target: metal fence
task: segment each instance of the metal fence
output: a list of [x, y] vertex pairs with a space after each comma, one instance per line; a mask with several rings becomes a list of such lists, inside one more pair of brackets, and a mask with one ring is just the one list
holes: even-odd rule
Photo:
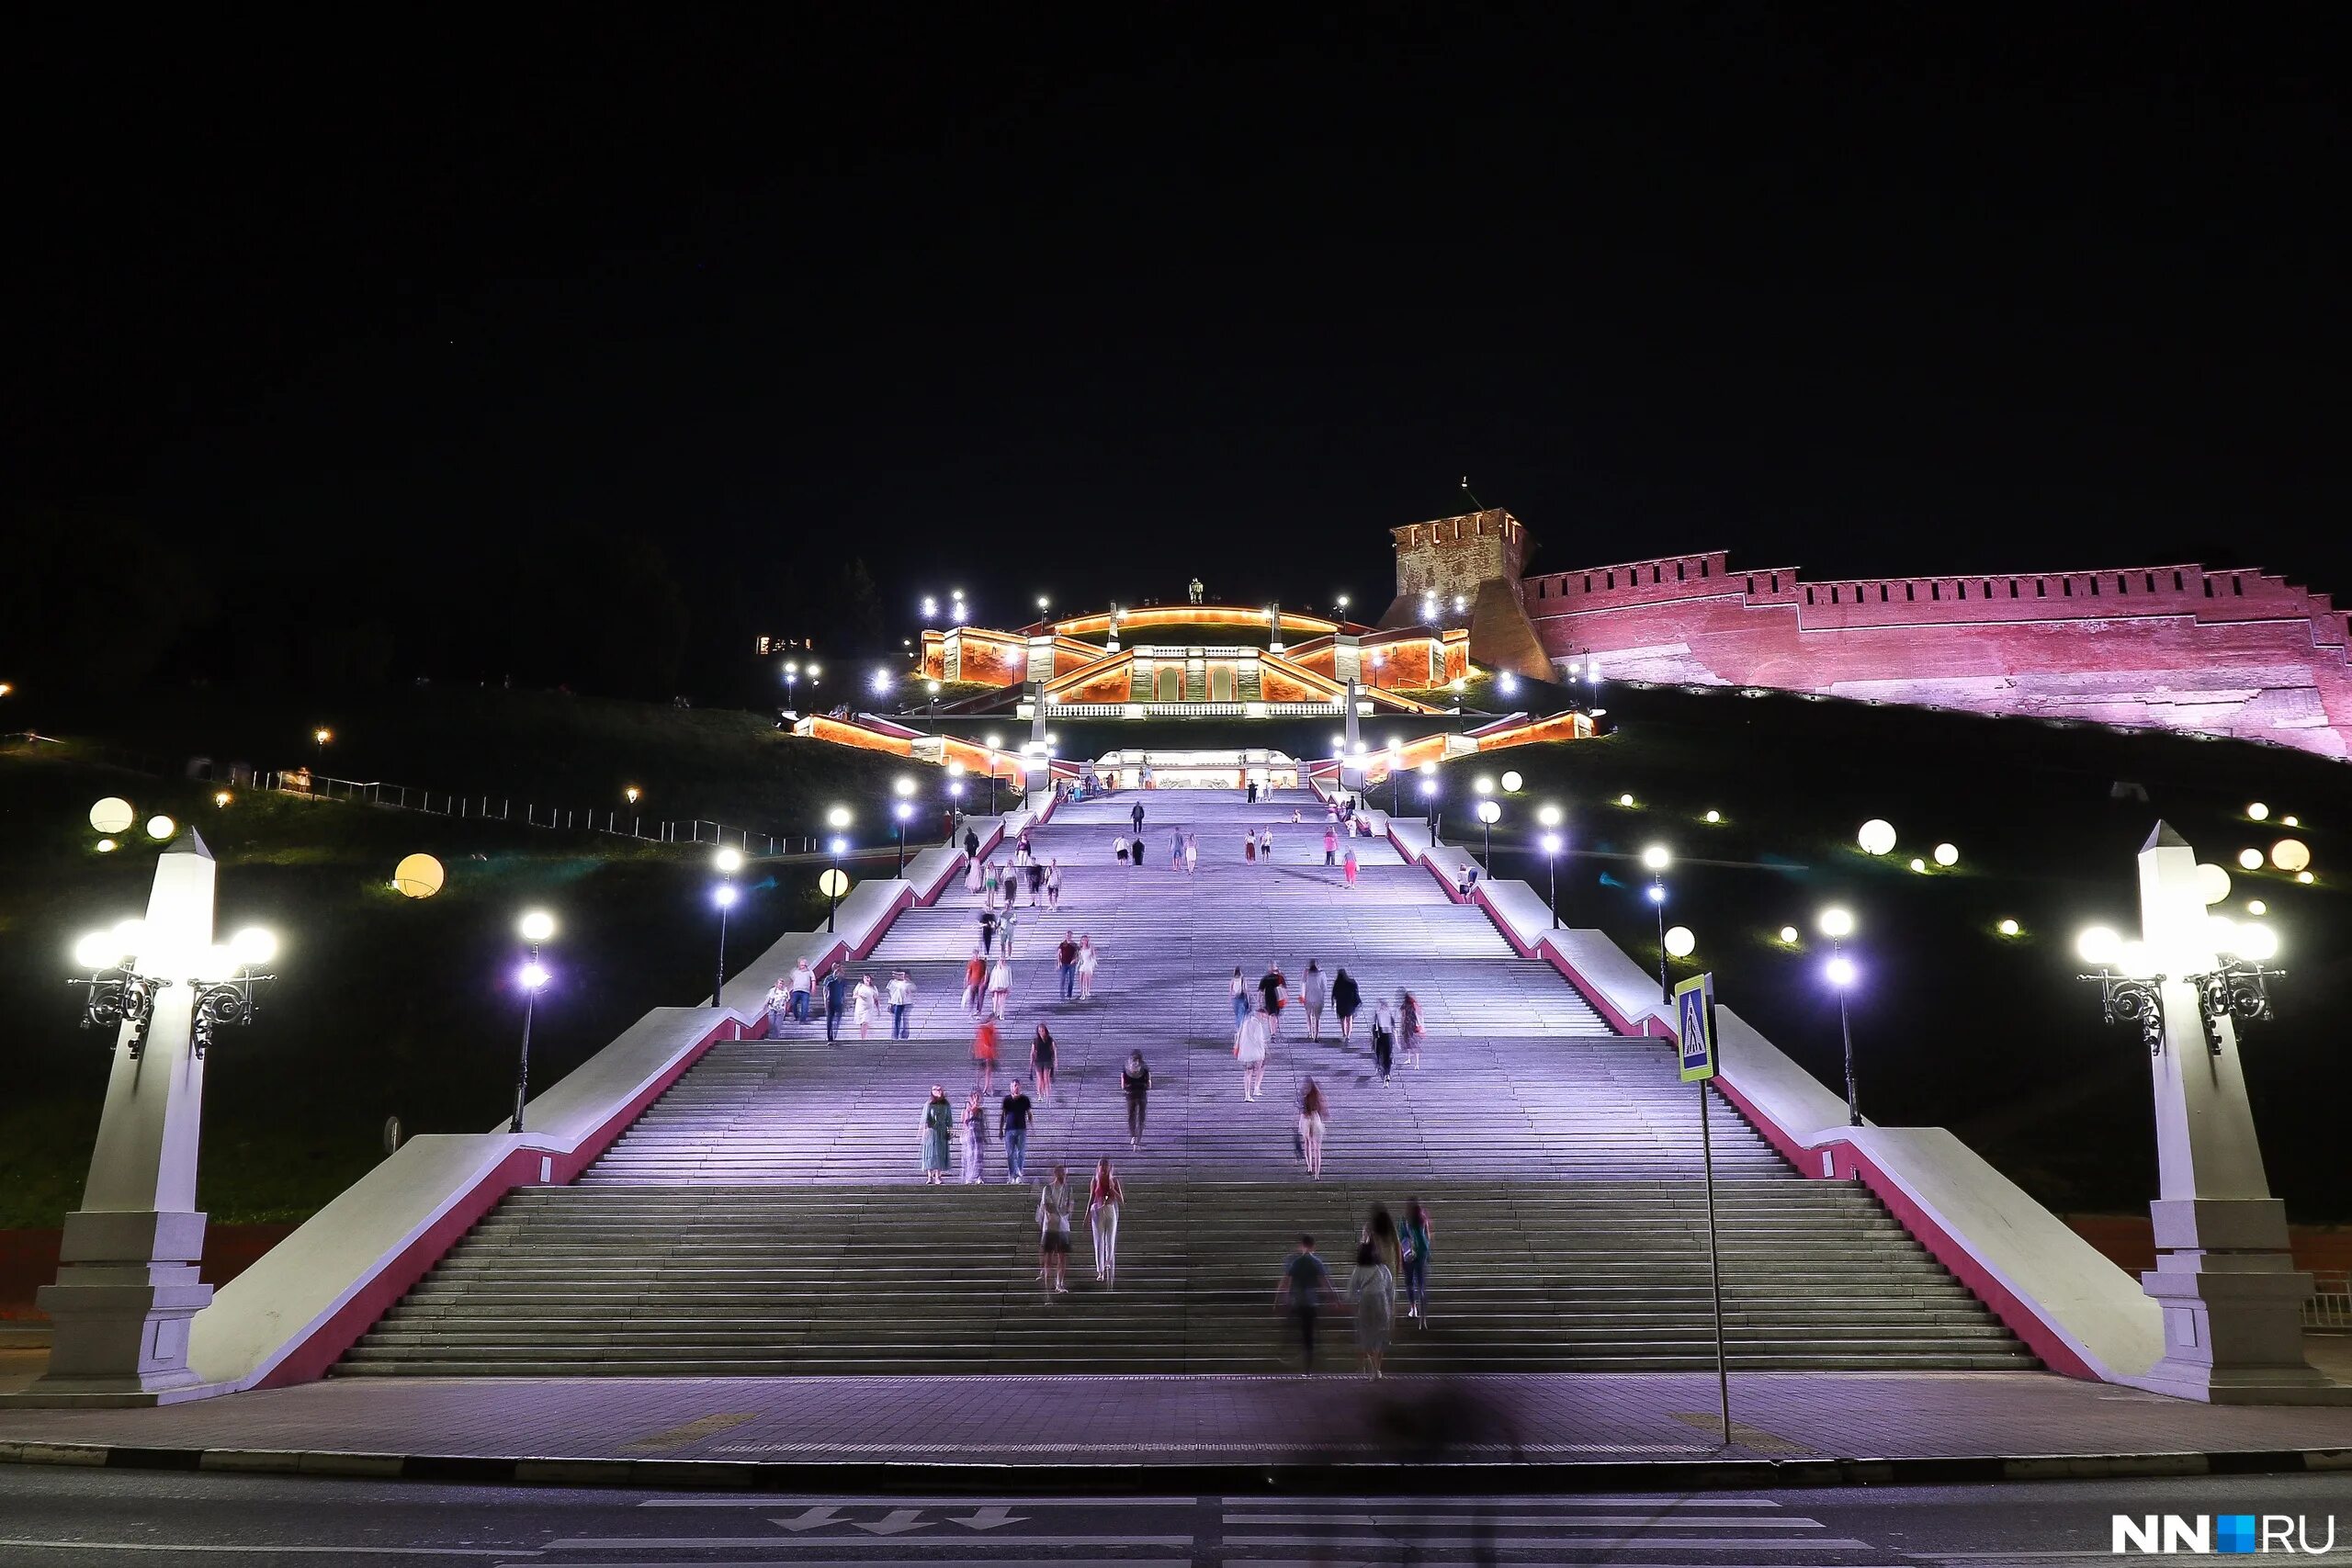
[[[532, 828], [601, 833], [650, 842], [735, 846], [748, 852], [772, 855], [816, 852], [821, 841], [815, 836], [766, 833], [707, 820], [647, 819], [633, 814], [625, 827], [616, 809], [552, 806], [543, 811], [533, 802], [526, 801], [523, 824]], [[512, 797], [454, 794], [378, 781], [353, 781], [318, 774], [306, 769], [255, 773], [254, 787], [318, 800], [334, 800], [467, 819], [513, 822]]]
[[2314, 1271], [2314, 1292], [2303, 1308], [2302, 1319], [2304, 1327], [2352, 1333], [2352, 1271]]

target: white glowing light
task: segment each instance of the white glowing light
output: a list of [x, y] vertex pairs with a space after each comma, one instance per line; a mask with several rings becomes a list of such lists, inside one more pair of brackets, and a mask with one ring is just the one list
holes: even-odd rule
[[518, 923], [518, 931], [525, 940], [534, 942], [543, 942], [552, 938], [556, 930], [556, 923], [551, 914], [543, 910], [532, 910], [523, 915]]
[[1839, 955], [1832, 957], [1825, 967], [1825, 974], [1832, 985], [1841, 990], [1850, 987], [1858, 976], [1858, 970], [1852, 960]]
[[1501, 812], [1499, 804], [1490, 799], [1482, 799], [1477, 804], [1476, 809], [1478, 819], [1483, 823], [1490, 826], [1499, 819]]
[[2239, 928], [2236, 952], [2240, 957], [2265, 964], [2277, 955], [2279, 944], [2275, 931], [2267, 925], [2247, 924]]
[[1924, 860], [1915, 856], [1908, 863], [1908, 868], [1915, 873], [1924, 874], [1927, 870], [1927, 863]]
[[1655, 872], [1664, 870], [1671, 862], [1670, 852], [1664, 845], [1649, 845], [1641, 852], [1641, 863], [1646, 868]]
[[91, 932], [78, 939], [74, 950], [74, 960], [78, 967], [93, 970], [110, 968], [124, 955], [119, 941], [110, 932]]
[[836, 829], [847, 828], [852, 819], [852, 814], [846, 807], [837, 805], [828, 809], [827, 821], [830, 826]]
[[1720, 824], [1722, 818], [1720, 811], [1711, 808], [1704, 813], [1703, 820], [1709, 824]]
[[159, 814], [149, 818], [145, 826], [145, 830], [151, 839], [160, 841], [168, 840], [176, 832], [176, 823], [168, 816]]
[[2076, 953], [2085, 963], [2101, 967], [2111, 966], [2120, 959], [2123, 944], [2121, 937], [2111, 928], [2094, 926], [2080, 931], [2076, 942]]
[[1665, 935], [1665, 947], [1669, 955], [1676, 958], [1686, 958], [1695, 950], [1695, 936], [1687, 927], [1677, 926], [1668, 929]]
[[2221, 903], [2230, 896], [2231, 880], [2224, 867], [2208, 863], [2200, 863], [2196, 868], [2197, 886], [2201, 901], [2208, 906]]
[[714, 867], [723, 874], [732, 874], [741, 870], [744, 863], [743, 853], [739, 848], [729, 846], [718, 849], [713, 858]]
[[2307, 844], [2298, 840], [2287, 839], [2278, 841], [2272, 846], [2270, 852], [2270, 863], [2278, 870], [2290, 873], [2299, 872], [2307, 868], [2312, 858]]
[[1996, 930], [2002, 937], [2015, 937], [2019, 934], [2021, 929], [2018, 921], [2012, 918], [2005, 918], [1997, 922]]
[[1779, 932], [1779, 939], [1782, 943], [1792, 945], [1799, 942], [1800, 934], [1798, 929], [1792, 926], [1783, 926]]
[[1632, 807], [1635, 804], [1634, 795], [1629, 793], [1619, 795], [1617, 804], [1623, 807]]
[[1842, 939], [1851, 934], [1855, 929], [1856, 921], [1850, 911], [1841, 907], [1831, 907], [1822, 910], [1817, 918], [1817, 927], [1824, 935], [1835, 939]]
[[1560, 825], [1565, 818], [1562, 808], [1555, 805], [1546, 805], [1540, 807], [1537, 814], [1539, 824], [1548, 828], [1555, 828]]
[[1948, 842], [1940, 842], [1934, 847], [1932, 853], [1935, 863], [1941, 867], [1950, 867], [1955, 865], [1959, 858], [1959, 852], [1956, 846]]
[[2241, 851], [2237, 862], [2244, 870], [2256, 871], [2261, 869], [2265, 863], [2263, 853], [2259, 850], [2250, 848]]
[[1521, 792], [1524, 783], [1522, 775], [1515, 771], [1507, 771], [1501, 776], [1499, 782], [1501, 789], [1506, 793], [1514, 794]]
[[249, 967], [267, 964], [275, 958], [278, 950], [278, 941], [275, 934], [265, 928], [248, 927], [234, 933], [228, 945], [230, 953], [238, 964]]
[[541, 964], [535, 960], [525, 964], [518, 972], [518, 980], [526, 990], [534, 992], [545, 986], [550, 978], [549, 971]]
[[1898, 841], [1894, 825], [1884, 819], [1873, 818], [1863, 823], [1858, 834], [1858, 842], [1865, 852], [1874, 855], [1883, 855], [1892, 852]]
[[2248, 805], [2245, 809], [2245, 814], [2250, 819], [2257, 821], [2266, 820], [2269, 815], [2269, 809], [2267, 804], [2257, 801]]
[[2248, 900], [2245, 907], [2248, 914], [2258, 917], [2267, 914], [2267, 908], [2265, 900], [2257, 898]]

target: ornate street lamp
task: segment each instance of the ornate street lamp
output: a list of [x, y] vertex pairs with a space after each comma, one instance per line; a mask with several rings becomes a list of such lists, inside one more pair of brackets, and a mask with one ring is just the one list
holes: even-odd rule
[[162, 940], [151, 937], [144, 920], [132, 919], [79, 939], [74, 949], [75, 963], [92, 973], [68, 983], [87, 988], [81, 1027], [117, 1030], [129, 1023], [128, 1055], [134, 1060], [142, 1057], [159, 992], [185, 982], [192, 992], [191, 1037], [193, 1056], [203, 1058], [220, 1024], [250, 1023], [254, 1010], [253, 986], [275, 977], [256, 971], [277, 954], [277, 937], [260, 927], [240, 931], [226, 945], [209, 944], [193, 953], [173, 953]]

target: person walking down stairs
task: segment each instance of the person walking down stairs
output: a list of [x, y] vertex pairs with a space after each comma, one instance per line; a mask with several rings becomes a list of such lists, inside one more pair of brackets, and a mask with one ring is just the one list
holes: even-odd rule
[[948, 1169], [950, 1141], [954, 1127], [954, 1111], [942, 1085], [934, 1084], [924, 1110], [922, 1125], [922, 1161], [927, 1185], [941, 1185]]
[[862, 975], [853, 995], [854, 1021], [861, 1040], [867, 1039], [880, 1011], [880, 995], [870, 975]]
[[975, 947], [966, 964], [963, 1006], [976, 1017], [985, 1010], [985, 992], [988, 966], [986, 959], [981, 951]]
[[1009, 1184], [1025, 1184], [1025, 1150], [1034, 1102], [1023, 1092], [1021, 1081], [1012, 1081], [1000, 1106], [1000, 1129], [1004, 1142]]
[[1063, 1165], [1054, 1165], [1049, 1181], [1042, 1185], [1036, 1212], [1040, 1228], [1040, 1276], [1050, 1294], [1067, 1293], [1066, 1269], [1070, 1248], [1069, 1227], [1074, 1201]]
[[1046, 1025], [1042, 1021], [1037, 1024], [1032, 1048], [1032, 1070], [1038, 1086], [1038, 1099], [1049, 1102], [1053, 1097], [1052, 1090], [1057, 1064], [1057, 1049], [1054, 1038]]
[[1061, 998], [1066, 1001], [1073, 999], [1076, 988], [1077, 966], [1080, 953], [1074, 931], [1066, 931], [1065, 937], [1058, 945], [1056, 953], [1058, 968]]
[[991, 1093], [993, 1076], [999, 1059], [999, 1030], [993, 1018], [983, 1016], [977, 1025], [972, 1048], [972, 1055], [976, 1068], [978, 1091], [983, 1094]]
[[1394, 1013], [1388, 1003], [1384, 999], [1375, 1004], [1371, 1025], [1372, 1046], [1375, 1070], [1384, 1087], [1391, 1087], [1396, 1021]]
[[1008, 957], [1000, 954], [990, 971], [989, 980], [989, 1005], [991, 1015], [1001, 1021], [1006, 1015], [1012, 981]]
[[903, 1041], [910, 1038], [910, 1014], [914, 987], [906, 969], [898, 969], [888, 985], [886, 995], [891, 1016], [891, 1039]]
[[1077, 961], [1078, 1000], [1092, 1000], [1092, 982], [1098, 961], [1098, 953], [1091, 942], [1091, 935], [1080, 939]]
[[1122, 1089], [1125, 1094], [1131, 1148], [1139, 1148], [1146, 1125], [1150, 1074], [1142, 1053], [1137, 1049], [1133, 1051], [1121, 1075]]
[[848, 999], [849, 987], [843, 965], [836, 964], [829, 972], [823, 983], [827, 1038], [829, 1043], [836, 1043]]
[[1125, 1193], [1107, 1156], [1100, 1160], [1090, 1189], [1090, 1217], [1096, 1280], [1108, 1288], [1115, 1288], [1117, 1239]]
[[808, 958], [804, 955], [797, 959], [790, 979], [790, 1014], [796, 1021], [808, 1022], [810, 1017], [810, 999], [815, 988], [815, 980]]

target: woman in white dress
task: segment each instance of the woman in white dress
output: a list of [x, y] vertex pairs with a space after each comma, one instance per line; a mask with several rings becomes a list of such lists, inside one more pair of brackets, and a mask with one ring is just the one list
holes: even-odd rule
[[862, 976], [853, 993], [854, 1019], [860, 1039], [869, 1038], [871, 1028], [879, 1016], [880, 995], [870, 975]]
[[1076, 967], [1079, 1000], [1091, 1000], [1093, 978], [1098, 960], [1098, 953], [1091, 944], [1091, 936], [1081, 937]]
[[1235, 1054], [1241, 1066], [1244, 1100], [1255, 1101], [1260, 1096], [1266, 1069], [1268, 1044], [1272, 1032], [1267, 1014], [1256, 1010], [1244, 1017], [1235, 1034]]
[[1009, 960], [1000, 955], [990, 971], [988, 985], [989, 1004], [995, 1018], [1001, 1020], [1005, 1018], [1011, 983]]
[[984, 886], [983, 863], [978, 857], [971, 857], [968, 861], [965, 884], [967, 894], [976, 896], [981, 893]]

